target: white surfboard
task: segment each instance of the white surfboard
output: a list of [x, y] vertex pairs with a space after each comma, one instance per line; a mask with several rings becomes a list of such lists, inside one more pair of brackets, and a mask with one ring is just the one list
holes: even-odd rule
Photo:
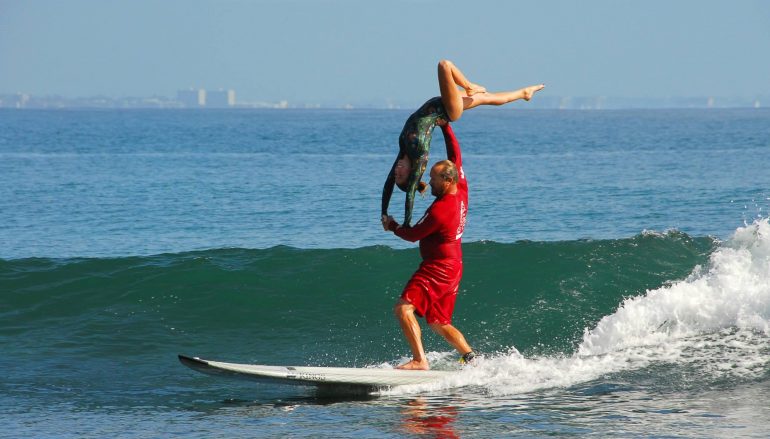
[[370, 368], [317, 367], [295, 366], [275, 366], [229, 363], [206, 360], [196, 357], [178, 355], [181, 363], [195, 370], [206, 374], [260, 381], [277, 382], [298, 385], [306, 385], [322, 387], [334, 387], [341, 386], [369, 388], [380, 388], [414, 384], [420, 384], [438, 381], [458, 372], [446, 371], [422, 371]]

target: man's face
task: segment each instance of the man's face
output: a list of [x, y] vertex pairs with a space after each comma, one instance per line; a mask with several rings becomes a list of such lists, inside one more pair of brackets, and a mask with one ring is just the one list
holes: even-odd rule
[[429, 183], [431, 187], [431, 194], [435, 196], [435, 197], [439, 197], [444, 194], [449, 183], [439, 174], [440, 169], [437, 164], [436, 166], [432, 167], [430, 173], [430, 179]]
[[395, 181], [397, 185], [402, 186], [408, 182], [409, 176], [411, 172], [411, 161], [406, 157], [404, 157], [398, 161], [395, 168]]

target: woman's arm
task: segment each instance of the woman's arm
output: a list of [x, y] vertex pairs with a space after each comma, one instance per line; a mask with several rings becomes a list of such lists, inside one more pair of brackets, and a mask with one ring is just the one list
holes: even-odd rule
[[395, 170], [399, 160], [399, 157], [397, 157], [389, 173], [383, 188], [381, 206], [381, 216], [388, 216], [388, 210], [390, 199], [391, 199], [395, 184]]

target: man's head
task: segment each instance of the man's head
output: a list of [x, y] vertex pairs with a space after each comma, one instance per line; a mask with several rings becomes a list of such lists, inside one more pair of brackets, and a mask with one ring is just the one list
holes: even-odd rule
[[448, 160], [444, 160], [437, 163], [431, 168], [430, 177], [431, 194], [437, 197], [439, 197], [447, 193], [452, 193], [456, 187], [459, 177], [457, 169], [454, 163]]

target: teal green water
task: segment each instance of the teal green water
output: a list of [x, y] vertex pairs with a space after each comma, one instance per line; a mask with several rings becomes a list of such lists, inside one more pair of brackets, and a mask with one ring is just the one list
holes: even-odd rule
[[[0, 279], [7, 292], [2, 296], [3, 337], [20, 352], [32, 351], [42, 358], [55, 351], [64, 363], [77, 359], [127, 357], [144, 363], [143, 355], [181, 352], [284, 364], [362, 365], [397, 360], [405, 348], [389, 311], [419, 261], [415, 251], [375, 247], [347, 250], [307, 250], [277, 247], [263, 250], [227, 249], [146, 257], [107, 259], [24, 259], [0, 262]], [[685, 277], [696, 264], [704, 262], [714, 243], [710, 238], [693, 239], [677, 232], [664, 235], [642, 235], [624, 240], [500, 244], [476, 243], [465, 245], [465, 271], [455, 320], [480, 350], [490, 352], [503, 351], [514, 345], [525, 354], [570, 353], [581, 339], [583, 329], [614, 310], [624, 297], [638, 295], [669, 280]], [[433, 339], [434, 351], [445, 347]]]

